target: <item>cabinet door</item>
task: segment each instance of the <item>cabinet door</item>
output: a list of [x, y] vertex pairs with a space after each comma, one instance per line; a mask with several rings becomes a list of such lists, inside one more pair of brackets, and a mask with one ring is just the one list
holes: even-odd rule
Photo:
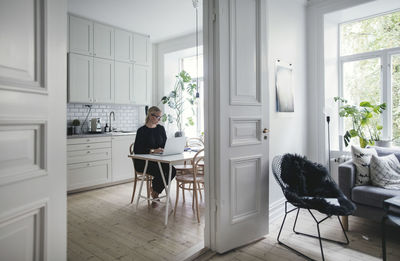
[[134, 102], [131, 99], [133, 91], [133, 65], [129, 63], [119, 62], [115, 61], [115, 103], [118, 104], [129, 104]]
[[92, 55], [93, 49], [93, 24], [91, 21], [81, 18], [73, 16], [69, 16], [69, 51], [71, 52], [88, 55]]
[[93, 102], [98, 103], [114, 103], [114, 61], [105, 59], [94, 58], [93, 61]]
[[116, 137], [112, 137], [112, 182], [131, 178], [135, 177], [134, 176], [134, 171], [132, 159], [128, 158], [130, 145], [135, 141], [135, 135], [128, 135], [130, 136]]
[[127, 31], [122, 30], [118, 29], [115, 29], [115, 60], [127, 62], [133, 62], [133, 54], [132, 50], [133, 44], [133, 34]]
[[94, 23], [93, 50], [93, 56], [97, 57], [110, 59], [114, 59], [114, 31], [113, 27], [107, 26], [102, 24]]
[[90, 103], [93, 102], [93, 58], [88, 56], [70, 53], [69, 55], [68, 68], [68, 102], [86, 102]]
[[97, 185], [104, 184], [111, 181], [111, 160], [104, 160], [106, 161], [85, 162], [87, 163], [69, 164], [67, 166], [67, 189], [70, 190]]
[[134, 78], [133, 96], [132, 98], [135, 104], [139, 104], [144, 105], [149, 104], [151, 103], [150, 98], [151, 100], [151, 84], [150, 71], [150, 67], [146, 66], [136, 65], [135, 63], [134, 68], [134, 74], [133, 78]]
[[150, 44], [149, 37], [141, 35], [135, 34], [134, 33], [133, 40], [133, 59], [136, 64], [147, 65], [151, 64], [150, 63]]

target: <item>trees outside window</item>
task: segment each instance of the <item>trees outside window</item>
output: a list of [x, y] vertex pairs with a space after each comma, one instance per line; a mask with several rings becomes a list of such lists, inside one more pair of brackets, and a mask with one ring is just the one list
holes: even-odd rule
[[[357, 105], [362, 101], [368, 101], [375, 104], [384, 102], [389, 106], [382, 118], [374, 119], [382, 122], [384, 128], [382, 138], [389, 139], [400, 137], [400, 11], [387, 14], [350, 22], [339, 25], [340, 37], [340, 45], [339, 49], [340, 55], [340, 64], [339, 68], [340, 82], [339, 94], [351, 104]], [[340, 131], [343, 135], [345, 129], [348, 129], [350, 122], [342, 121]], [[400, 145], [400, 138], [395, 140], [396, 145]]]

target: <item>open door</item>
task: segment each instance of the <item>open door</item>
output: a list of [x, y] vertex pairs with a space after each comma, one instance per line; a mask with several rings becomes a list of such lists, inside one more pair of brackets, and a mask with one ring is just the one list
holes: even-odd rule
[[0, 5], [0, 204], [0, 260], [66, 260], [66, 73], [66, 53], [67, 5], [66, 0], [1, 0]]
[[268, 201], [268, 169], [268, 127], [269, 123], [267, 55], [266, 0], [221, 0], [219, 1], [207, 1], [204, 6], [205, 18], [206, 23], [205, 30], [207, 45], [205, 49], [208, 67], [207, 69], [208, 99], [206, 106], [208, 118], [206, 128], [208, 149], [206, 153], [210, 177], [209, 183], [211, 208], [210, 215], [210, 242], [206, 241], [214, 251], [221, 253], [261, 238], [268, 233]]

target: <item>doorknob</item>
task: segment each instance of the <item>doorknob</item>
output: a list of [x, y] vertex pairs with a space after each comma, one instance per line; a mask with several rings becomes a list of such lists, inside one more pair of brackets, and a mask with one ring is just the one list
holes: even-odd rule
[[265, 128], [263, 129], [263, 133], [269, 133], [269, 129]]

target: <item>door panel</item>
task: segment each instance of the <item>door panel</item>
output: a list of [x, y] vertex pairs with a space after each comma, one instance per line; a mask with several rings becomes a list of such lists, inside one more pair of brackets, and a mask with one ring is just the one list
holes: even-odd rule
[[93, 55], [96, 57], [110, 59], [114, 59], [114, 30], [112, 27], [97, 23], [94, 23], [93, 30], [94, 30], [93, 43]]
[[93, 57], [82, 55], [70, 53], [68, 56], [69, 60], [68, 65], [69, 70], [68, 81], [69, 86], [68, 91], [68, 98], [69, 102], [74, 102], [93, 103]]
[[92, 55], [93, 51], [93, 22], [82, 18], [73, 16], [69, 16], [69, 48], [70, 52], [72, 52], [87, 55]]
[[67, 16], [67, 5], [66, 0], [53, 1], [39, 0], [5, 0], [0, 2], [0, 145], [0, 260], [66, 260], [66, 124], [66, 90]]
[[210, 246], [215, 250], [221, 253], [246, 244], [265, 236], [268, 232], [268, 145], [267, 134], [263, 134], [262, 130], [268, 127], [268, 87], [266, 61], [266, 0], [235, 1], [237, 0], [214, 1], [217, 17], [212, 29], [218, 31], [218, 38], [214, 39], [213, 52], [214, 50], [213, 76], [216, 90], [209, 95], [209, 100], [215, 99], [216, 117], [215, 155], [217, 160], [213, 168], [216, 177], [215, 200], [216, 204], [215, 227], [215, 244]]
[[106, 59], [94, 58], [93, 63], [93, 101], [96, 103], [114, 103], [114, 61], [108, 60]]
[[124, 104], [128, 104], [133, 102], [131, 99], [133, 91], [133, 64], [129, 63], [117, 62], [116, 60], [115, 65], [115, 103]]

